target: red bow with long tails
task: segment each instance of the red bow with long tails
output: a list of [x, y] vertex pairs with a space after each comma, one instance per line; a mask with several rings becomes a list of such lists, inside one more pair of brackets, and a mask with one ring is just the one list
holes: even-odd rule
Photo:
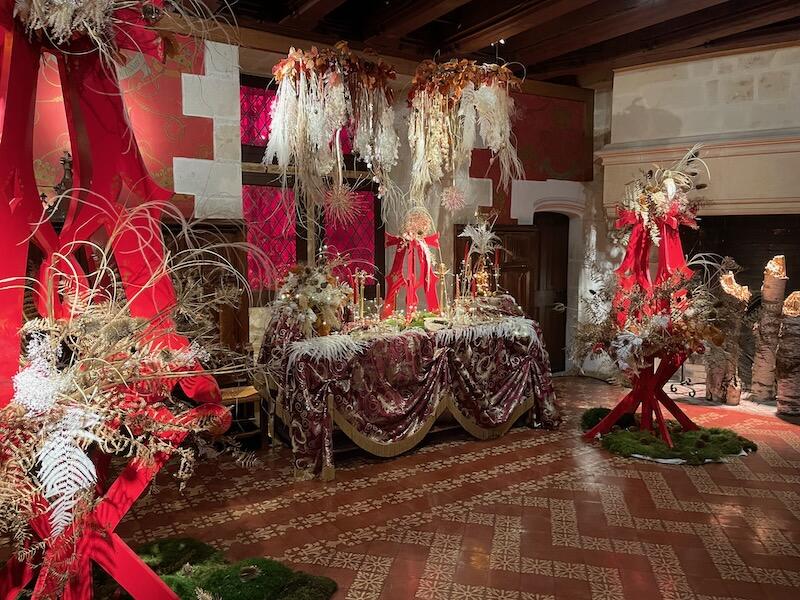
[[[641, 216], [631, 210], [618, 210], [617, 228], [632, 226], [631, 234], [623, 261], [616, 270], [620, 287], [613, 302], [616, 312], [618, 324], [623, 327], [627, 320], [631, 303], [628, 295], [637, 286], [644, 293], [648, 295], [652, 293], [653, 283], [650, 272], [650, 253], [653, 242]], [[655, 223], [660, 235], [658, 266], [655, 282], [657, 286], [676, 275], [690, 277], [692, 273], [686, 263], [679, 234], [680, 225], [694, 226], [694, 219], [682, 215], [677, 202], [673, 202], [668, 212], [663, 216], [655, 217]], [[649, 312], [659, 312], [665, 306], [650, 306], [647, 302], [644, 309]]]
[[[416, 309], [418, 303], [417, 292], [421, 286], [424, 290], [428, 309], [435, 312], [440, 308], [436, 291], [436, 286], [438, 279], [434, 273], [429, 254], [429, 248], [440, 248], [439, 234], [435, 233], [421, 238], [411, 236], [407, 238], [386, 234], [386, 247], [397, 246], [391, 270], [387, 276], [387, 290], [386, 297], [382, 310], [382, 318], [388, 317], [394, 312], [398, 293], [404, 286], [406, 291], [406, 312], [409, 317]], [[421, 279], [417, 279], [417, 262], [419, 266]], [[407, 266], [405, 275], [403, 267]]]

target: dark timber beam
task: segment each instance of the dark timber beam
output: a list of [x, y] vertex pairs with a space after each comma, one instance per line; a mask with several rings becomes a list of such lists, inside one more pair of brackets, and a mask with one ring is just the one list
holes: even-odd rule
[[322, 19], [345, 2], [345, 0], [301, 0], [292, 11], [289, 15], [280, 20], [280, 25], [311, 30], [315, 28]]
[[670, 20], [688, 16], [699, 11], [727, 2], [728, 0], [602, 0], [576, 13], [567, 15], [530, 30], [512, 39], [506, 48], [506, 52], [525, 64], [538, 63], [577, 50]]
[[400, 38], [420, 28], [450, 12], [466, 4], [472, 0], [418, 0], [399, 10], [389, 8], [372, 18], [367, 25], [367, 32], [366, 43], [380, 43], [382, 38]]
[[[771, 44], [784, 43], [799, 39], [796, 23], [788, 23], [786, 27], [779, 26], [782, 22], [800, 18], [800, 3], [796, 0], [732, 0], [727, 4], [700, 12], [690, 19], [675, 19], [565, 56], [559, 59], [529, 66], [528, 76], [544, 79], [602, 69], [614, 69], [699, 55]], [[774, 30], [765, 30], [771, 26]]]
[[444, 45], [448, 54], [468, 53], [477, 51], [488, 46], [502, 38], [509, 38], [540, 24], [557, 18], [591, 4], [595, 0], [541, 0], [534, 2], [524, 3], [502, 12], [487, 20], [464, 28], [449, 38], [445, 40]]

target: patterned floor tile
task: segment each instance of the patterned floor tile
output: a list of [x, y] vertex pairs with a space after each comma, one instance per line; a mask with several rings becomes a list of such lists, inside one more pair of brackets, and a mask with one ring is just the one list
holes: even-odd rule
[[385, 461], [360, 455], [339, 462], [335, 482], [294, 482], [288, 452], [284, 447], [262, 451], [264, 468], [250, 473], [227, 461], [202, 466], [181, 495], [166, 477], [119, 527], [123, 537], [133, 544], [168, 535], [191, 535], [219, 546], [232, 558], [260, 555], [276, 557], [302, 569], [331, 577], [341, 584], [336, 599], [512, 600], [607, 599], [723, 600], [800, 598], [800, 428], [780, 421], [764, 409], [718, 407], [695, 403], [683, 405], [688, 414], [702, 424], [732, 428], [758, 442], [759, 453], [701, 467], [667, 466], [616, 457], [580, 439], [577, 423], [583, 408], [616, 402], [624, 390], [588, 378], [559, 378], [555, 384], [567, 421], [556, 433], [517, 428], [498, 441], [476, 441], [461, 433], [437, 439], [402, 457]]

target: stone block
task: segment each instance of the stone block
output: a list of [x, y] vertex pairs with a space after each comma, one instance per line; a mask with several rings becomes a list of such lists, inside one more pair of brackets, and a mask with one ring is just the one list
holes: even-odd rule
[[690, 64], [690, 73], [692, 78], [703, 77], [711, 75], [714, 71], [714, 62], [712, 58], [708, 60], [701, 60]]
[[758, 78], [757, 95], [759, 100], [780, 100], [785, 99], [789, 96], [791, 81], [791, 73], [785, 70], [783, 71], [771, 71], [762, 73]]
[[215, 120], [214, 125], [214, 160], [226, 160], [241, 161], [241, 124], [237, 121], [227, 121]]
[[204, 60], [204, 71], [206, 75], [212, 75], [218, 77], [222, 77], [236, 80], [238, 86], [239, 74], [239, 51], [238, 47], [234, 45], [221, 43], [210, 41], [206, 41], [205, 45]]
[[737, 63], [735, 58], [727, 57], [719, 58], [715, 60], [716, 69], [716, 73], [720, 74], [724, 74], [733, 73], [736, 68]]
[[176, 157], [173, 159], [174, 189], [176, 193], [195, 195], [195, 218], [242, 218], [241, 163], [232, 161], [227, 163], [207, 160]]
[[720, 101], [723, 103], [728, 103], [745, 102], [753, 100], [754, 94], [754, 77], [750, 75], [721, 80], [720, 93]]
[[631, 94], [642, 93], [644, 87], [656, 83], [661, 83], [689, 79], [689, 64], [681, 63], [671, 65], [651, 67], [644, 69], [632, 71], [628, 71], [616, 74], [614, 78], [614, 96], [618, 93], [625, 94]]
[[182, 73], [182, 93], [184, 114], [188, 116], [195, 116], [217, 118], [224, 118], [238, 120], [240, 113], [239, 85], [238, 80], [202, 75]]
[[719, 81], [715, 79], [706, 81], [704, 85], [705, 91], [706, 104], [712, 105], [719, 103]]
[[793, 48], [783, 48], [776, 51], [776, 55], [774, 61], [774, 66], [785, 66], [794, 65], [800, 67], [800, 47]]
[[764, 51], [760, 52], [746, 54], [738, 57], [737, 65], [739, 70], [756, 70], [768, 67], [772, 61], [775, 55], [775, 51]]

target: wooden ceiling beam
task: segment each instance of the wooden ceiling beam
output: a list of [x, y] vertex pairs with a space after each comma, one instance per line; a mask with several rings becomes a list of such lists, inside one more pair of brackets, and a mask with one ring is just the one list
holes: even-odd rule
[[417, 0], [399, 10], [388, 8], [369, 20], [367, 27], [369, 33], [365, 40], [367, 44], [381, 42], [381, 38], [400, 38], [414, 31], [470, 2], [472, 0]]
[[498, 14], [494, 18], [463, 28], [458, 32], [445, 40], [444, 46], [448, 54], [468, 53], [477, 51], [487, 47], [501, 39], [509, 38], [540, 24], [560, 17], [571, 12], [578, 10], [594, 2], [596, 0], [539, 0], [515, 6]]
[[783, 43], [798, 39], [797, 30], [791, 23], [787, 28], [770, 31], [762, 30], [769, 26], [800, 18], [800, 3], [795, 0], [764, 0], [757, 2], [750, 0], [731, 0], [730, 4], [703, 11], [690, 20], [676, 19], [598, 45], [583, 52], [575, 52], [558, 60], [529, 66], [528, 76], [543, 79], [602, 69], [621, 68], [768, 44]]
[[291, 12], [287, 16], [280, 20], [280, 25], [312, 30], [317, 26], [322, 19], [345, 2], [345, 0], [301, 0]]
[[511, 40], [505, 52], [525, 64], [539, 63], [549, 59], [664, 22], [665, 18], [672, 19], [684, 17], [708, 8], [723, 4], [729, 0], [611, 0], [602, 0], [575, 14], [569, 14], [538, 27], [532, 29]]

